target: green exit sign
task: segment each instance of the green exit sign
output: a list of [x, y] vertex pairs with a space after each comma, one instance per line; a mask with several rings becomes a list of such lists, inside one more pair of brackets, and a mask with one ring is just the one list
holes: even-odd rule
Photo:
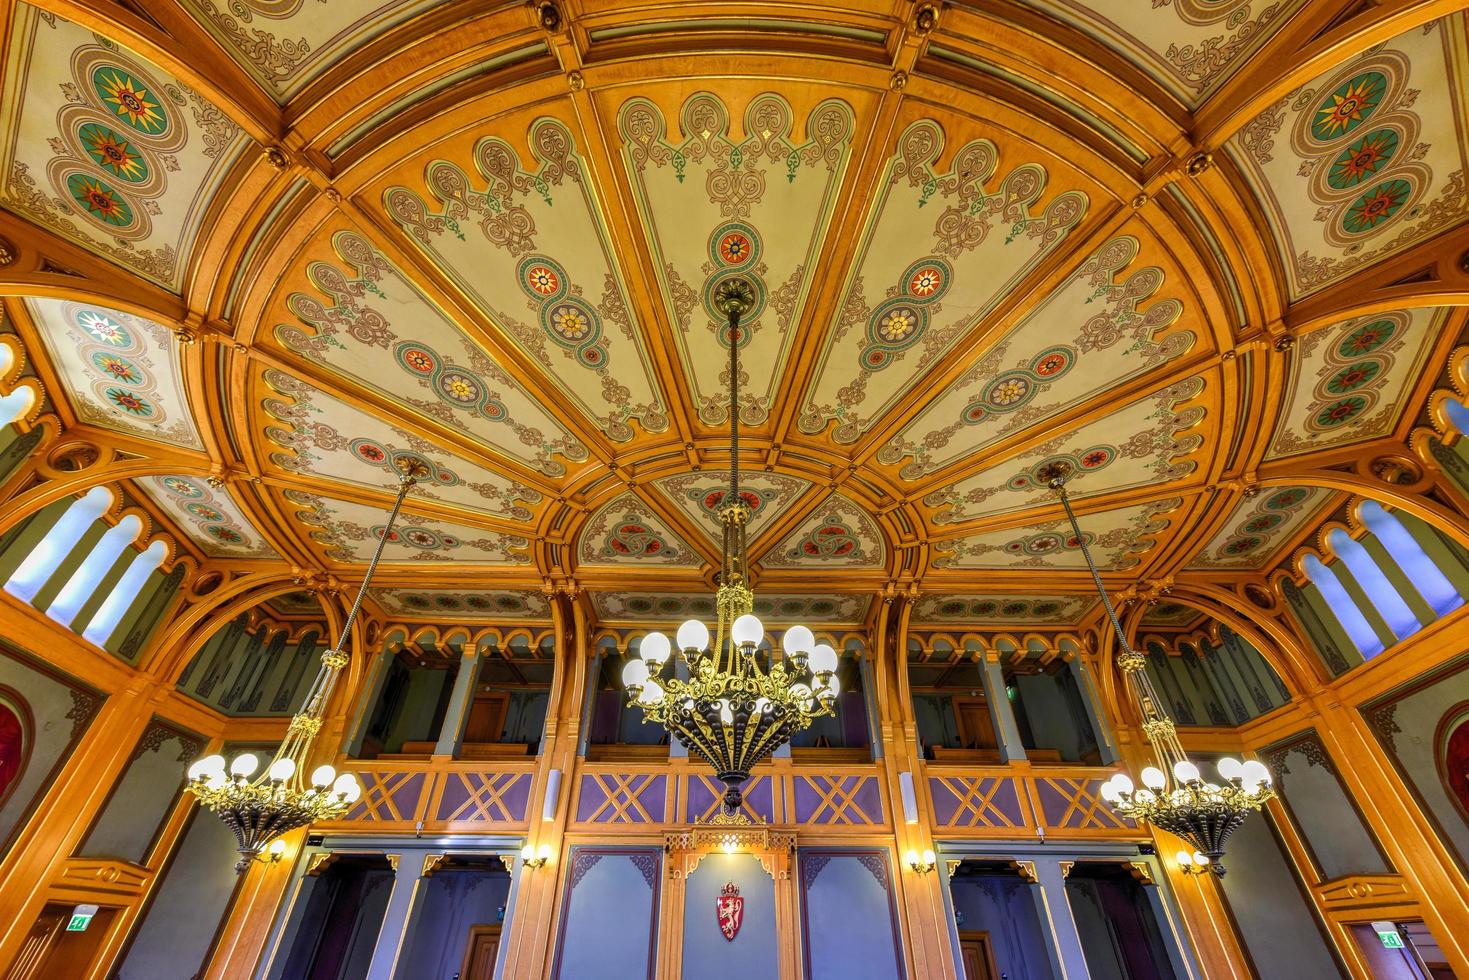
[[86, 931], [99, 907], [95, 905], [77, 905], [66, 925], [66, 931], [73, 932], [79, 932]]
[[1404, 949], [1405, 945], [1401, 935], [1398, 930], [1396, 924], [1390, 921], [1374, 921], [1371, 926], [1377, 934], [1383, 947], [1389, 949]]

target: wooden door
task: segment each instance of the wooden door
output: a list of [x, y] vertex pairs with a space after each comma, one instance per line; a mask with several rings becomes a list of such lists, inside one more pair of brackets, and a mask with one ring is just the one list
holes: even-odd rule
[[509, 697], [505, 692], [477, 694], [473, 700], [466, 725], [463, 741], [467, 743], [495, 743], [499, 742], [503, 732]]
[[988, 932], [960, 932], [961, 959], [966, 980], [998, 980], [999, 975], [994, 959]]
[[501, 930], [499, 925], [482, 925], [472, 925], [463, 963], [459, 976], [461, 980], [491, 980], [496, 962]]
[[986, 700], [980, 697], [956, 696], [953, 700], [956, 723], [962, 746], [966, 748], [993, 749], [997, 747], [992, 718]]

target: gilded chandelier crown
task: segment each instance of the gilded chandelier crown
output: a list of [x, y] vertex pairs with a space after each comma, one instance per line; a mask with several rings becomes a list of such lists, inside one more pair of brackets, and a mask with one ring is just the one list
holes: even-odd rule
[[676, 641], [683, 665], [670, 668], [672, 647], [666, 634], [655, 632], [642, 637], [638, 659], [628, 661], [622, 675], [631, 703], [640, 704], [648, 720], [662, 725], [692, 752], [708, 763], [726, 787], [721, 814], [726, 820], [739, 814], [743, 800], [741, 787], [754, 767], [818, 717], [832, 715], [841, 684], [835, 675], [840, 661], [833, 646], [816, 643], [814, 633], [803, 625], [790, 628], [783, 637], [784, 656], [763, 664], [758, 648], [765, 636], [764, 626], [753, 613], [754, 593], [749, 583], [744, 536], [752, 513], [740, 493], [738, 457], [740, 320], [753, 306], [754, 292], [746, 279], [735, 277], [717, 284], [714, 304], [728, 319], [731, 469], [729, 487], [719, 511], [722, 534], [722, 557], [716, 596], [717, 622], [712, 644], [709, 628], [699, 620], [688, 620], [677, 629]]

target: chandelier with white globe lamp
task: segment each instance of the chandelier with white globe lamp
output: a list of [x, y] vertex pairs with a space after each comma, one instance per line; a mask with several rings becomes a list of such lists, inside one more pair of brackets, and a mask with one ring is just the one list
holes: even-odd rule
[[1122, 817], [1159, 827], [1186, 841], [1194, 852], [1180, 851], [1180, 866], [1195, 874], [1210, 867], [1217, 876], [1226, 873], [1221, 861], [1227, 840], [1249, 815], [1275, 796], [1270, 773], [1262, 763], [1226, 757], [1215, 762], [1218, 780], [1206, 780], [1198, 765], [1189, 758], [1177, 736], [1176, 728], [1146, 669], [1147, 659], [1130, 646], [1074, 514], [1062, 475], [1051, 479], [1050, 486], [1057, 491], [1119, 644], [1115, 662], [1142, 717], [1142, 729], [1152, 747], [1156, 764], [1143, 769], [1139, 776], [1140, 786], [1126, 773], [1117, 773], [1100, 788], [1101, 797]]
[[228, 826], [235, 836], [240, 857], [234, 869], [241, 873], [282, 835], [300, 827], [344, 817], [361, 794], [361, 786], [353, 773], [338, 773], [327, 763], [313, 769], [309, 781], [303, 778], [335, 683], [350, 659], [344, 647], [407, 493], [427, 469], [419, 459], [406, 455], [395, 461], [401, 471], [398, 493], [347, 618], [343, 622], [336, 644], [322, 655], [320, 667], [299, 712], [292, 717], [285, 737], [263, 772], [256, 754], [247, 750], [228, 762], [219, 753], [196, 760], [188, 769], [186, 788]]
[[682, 678], [674, 662], [673, 645], [662, 631], [642, 636], [637, 657], [628, 661], [621, 675], [631, 703], [641, 706], [648, 720], [663, 726], [686, 748], [709, 764], [726, 788], [718, 821], [741, 821], [742, 787], [752, 768], [821, 716], [832, 715], [840, 689], [837, 652], [828, 644], [817, 643], [809, 627], [794, 625], [782, 636], [783, 657], [772, 654], [769, 666], [763, 665], [757, 651], [765, 636], [764, 624], [752, 613], [754, 602], [746, 558], [746, 530], [752, 512], [739, 492], [739, 350], [742, 340], [740, 320], [753, 306], [754, 292], [746, 280], [732, 277], [719, 284], [714, 291], [716, 307], [727, 318], [729, 348], [730, 483], [719, 512], [722, 533], [722, 561], [717, 580], [715, 632], [699, 620], [688, 620], [676, 629], [675, 643], [688, 675]]

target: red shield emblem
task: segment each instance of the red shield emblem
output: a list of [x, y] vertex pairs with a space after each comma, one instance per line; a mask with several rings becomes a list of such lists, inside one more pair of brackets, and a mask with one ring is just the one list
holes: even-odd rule
[[720, 895], [716, 899], [716, 908], [718, 923], [723, 934], [727, 940], [733, 941], [738, 933], [742, 924], [744, 900], [734, 882], [729, 882], [723, 888]]

